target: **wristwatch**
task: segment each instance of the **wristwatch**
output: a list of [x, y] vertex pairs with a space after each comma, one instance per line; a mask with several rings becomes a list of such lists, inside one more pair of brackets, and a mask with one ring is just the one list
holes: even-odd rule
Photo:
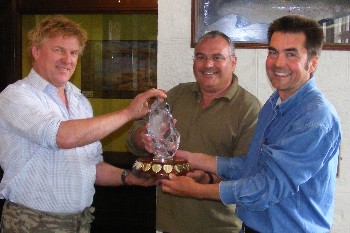
[[121, 181], [122, 185], [127, 185], [126, 181], [126, 177], [131, 171], [126, 169], [125, 168], [121, 174]]

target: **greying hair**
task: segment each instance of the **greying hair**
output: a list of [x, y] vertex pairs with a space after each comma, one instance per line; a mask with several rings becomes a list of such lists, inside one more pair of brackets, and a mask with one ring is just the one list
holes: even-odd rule
[[212, 39], [216, 38], [217, 37], [222, 37], [228, 44], [230, 48], [230, 55], [235, 56], [235, 46], [231, 39], [227, 35], [222, 32], [218, 31], [210, 31], [206, 33], [194, 44], [194, 48], [196, 48], [199, 43], [204, 40], [209, 38]]

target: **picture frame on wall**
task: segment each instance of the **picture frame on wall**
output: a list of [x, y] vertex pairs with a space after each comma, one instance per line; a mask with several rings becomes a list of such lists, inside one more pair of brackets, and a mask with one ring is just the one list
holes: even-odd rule
[[81, 88], [82, 92], [86, 97], [93, 98], [116, 99], [131, 99], [136, 97], [136, 95], [152, 88], [156, 88], [157, 82], [157, 41], [153, 40], [88, 40], [81, 60]]
[[350, 50], [350, 0], [310, 0], [306, 1], [300, 0], [192, 0], [192, 4], [191, 47], [193, 47], [196, 41], [204, 34], [208, 31], [218, 30], [229, 36], [234, 42], [237, 48], [267, 48], [267, 34], [268, 26], [273, 20], [289, 14], [294, 14], [303, 15], [316, 20], [324, 30], [325, 38], [325, 44], [323, 49], [330, 50]]

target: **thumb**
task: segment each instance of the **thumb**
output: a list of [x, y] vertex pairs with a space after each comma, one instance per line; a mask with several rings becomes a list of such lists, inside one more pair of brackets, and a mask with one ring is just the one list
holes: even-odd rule
[[169, 179], [171, 180], [175, 180], [176, 179], [176, 175], [171, 173], [169, 175]]

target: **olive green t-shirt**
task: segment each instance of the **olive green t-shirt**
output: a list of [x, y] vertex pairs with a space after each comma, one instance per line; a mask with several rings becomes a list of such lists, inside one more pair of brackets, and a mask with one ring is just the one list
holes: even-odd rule
[[[238, 78], [233, 74], [233, 81], [225, 96], [213, 100], [211, 104], [204, 110], [201, 106], [201, 95], [198, 83], [195, 82], [180, 84], [173, 88], [167, 92], [167, 100], [174, 118], [177, 120], [176, 127], [180, 134], [180, 142], [179, 149], [194, 152], [200, 152], [213, 155], [232, 157], [233, 156], [246, 155], [256, 126], [258, 113], [260, 111], [261, 105], [258, 99], [240, 86], [238, 84]], [[241, 226], [241, 221], [234, 215], [235, 205], [225, 205], [218, 201], [200, 200], [188, 198], [182, 198], [163, 193], [160, 188], [157, 191], [157, 207], [156, 220], [157, 230], [173, 233], [212, 233], [239, 232]], [[145, 155], [144, 152], [136, 150], [132, 140], [132, 135], [139, 126], [144, 124], [146, 121], [137, 121], [129, 132], [128, 139], [128, 143], [130, 151], [138, 156]]]

